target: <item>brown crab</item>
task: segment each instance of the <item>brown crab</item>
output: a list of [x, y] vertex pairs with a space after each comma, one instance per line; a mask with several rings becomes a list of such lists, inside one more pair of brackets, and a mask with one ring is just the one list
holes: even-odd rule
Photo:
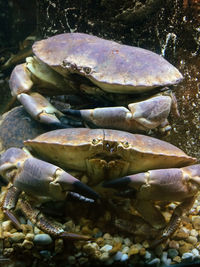
[[[97, 199], [112, 197], [109, 187], [129, 187], [133, 189], [132, 197], [135, 199], [135, 207], [146, 221], [158, 229], [164, 229], [161, 240], [167, 238], [176, 228], [180, 220], [181, 215], [191, 207], [194, 201], [200, 186], [200, 164], [193, 165], [197, 159], [188, 156], [181, 150], [174, 146], [166, 142], [151, 137], [114, 130], [93, 129], [81, 128], [75, 128], [73, 129], [65, 129], [52, 131], [41, 135], [32, 140], [27, 140], [25, 143], [35, 155], [47, 160], [48, 162], [37, 159], [29, 153], [17, 148], [11, 148], [2, 154], [0, 165], [0, 174], [10, 182], [10, 186], [5, 197], [3, 205], [3, 210], [15, 224], [19, 225], [18, 220], [12, 215], [12, 210], [14, 210], [19, 197], [23, 191], [26, 196], [31, 195], [45, 199], [64, 200], [68, 191], [75, 191], [90, 198]], [[63, 230], [47, 220], [44, 215], [32, 206], [25, 200], [20, 203], [23, 210], [26, 214], [38, 227], [55, 236], [66, 237], [73, 237], [72, 233], [67, 233]], [[155, 206], [156, 201], [176, 201], [180, 203], [174, 211], [170, 221], [167, 225], [161, 213]], [[87, 186], [77, 179], [56, 165], [58, 165], [67, 170], [72, 170], [77, 172], [86, 173], [89, 178]], [[79, 235], [74, 235], [74, 238], [87, 239], [89, 238]]]
[[[24, 107], [36, 120], [59, 127], [63, 127], [61, 121], [64, 114], [51, 105], [48, 100], [37, 92], [41, 92], [47, 95], [78, 95], [82, 97], [82, 101], [84, 104], [86, 94], [95, 103], [99, 102], [103, 107], [99, 108], [79, 110], [73, 110], [69, 109], [64, 111], [67, 116], [77, 117], [86, 123], [91, 126], [124, 130], [132, 132], [141, 131], [146, 131], [158, 127], [167, 130], [171, 129], [167, 120], [172, 104], [175, 104], [174, 97], [170, 93], [155, 94], [155, 90], [175, 84], [181, 81], [183, 77], [179, 71], [162, 57], [150, 51], [141, 48], [124, 45], [83, 33], [66, 33], [51, 37], [47, 39], [36, 42], [33, 46], [34, 57], [27, 57], [26, 63], [16, 66], [13, 71], [10, 78], [10, 86], [12, 95], [18, 99]], [[149, 92], [155, 95], [152, 97], [149, 96]], [[144, 96], [138, 98], [141, 94]]]

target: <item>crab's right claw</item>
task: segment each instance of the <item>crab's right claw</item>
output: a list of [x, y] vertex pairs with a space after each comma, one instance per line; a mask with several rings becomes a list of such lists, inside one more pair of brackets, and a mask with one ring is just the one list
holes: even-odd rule
[[110, 128], [133, 132], [142, 131], [142, 132], [157, 128], [157, 127], [166, 129], [162, 131], [168, 131], [171, 129], [167, 119], [169, 115], [172, 101], [170, 96], [157, 95], [149, 99], [138, 102], [129, 104], [127, 109], [123, 106], [88, 109], [77, 110], [67, 109], [62, 110], [63, 113], [70, 117], [78, 119], [93, 127]]

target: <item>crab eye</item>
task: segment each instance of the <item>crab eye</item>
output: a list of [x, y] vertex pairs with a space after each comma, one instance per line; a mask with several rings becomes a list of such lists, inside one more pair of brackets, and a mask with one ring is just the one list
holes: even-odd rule
[[70, 62], [63, 60], [63, 66], [66, 67], [70, 67], [71, 66]]
[[124, 142], [124, 146], [126, 149], [129, 145], [129, 144], [128, 141]]
[[90, 74], [91, 72], [91, 68], [89, 67], [83, 67], [83, 71], [87, 74]]
[[93, 143], [94, 145], [98, 143], [98, 140], [94, 138], [92, 141], [92, 145]]

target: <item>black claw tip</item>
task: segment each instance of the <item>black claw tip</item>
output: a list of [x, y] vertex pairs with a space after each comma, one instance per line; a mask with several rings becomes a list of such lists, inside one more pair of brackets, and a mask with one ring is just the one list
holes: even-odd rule
[[117, 188], [126, 187], [127, 187], [127, 185], [131, 182], [130, 177], [126, 176], [126, 177], [116, 179], [103, 183], [103, 187]]
[[77, 181], [73, 184], [74, 188], [74, 191], [85, 196], [89, 198], [95, 199], [95, 200], [100, 198], [101, 197], [97, 194], [99, 193], [97, 193], [88, 186], [79, 181]]
[[81, 114], [80, 110], [67, 109], [63, 109], [62, 112], [63, 113], [66, 115], [71, 116], [77, 118], [81, 118], [82, 117]]

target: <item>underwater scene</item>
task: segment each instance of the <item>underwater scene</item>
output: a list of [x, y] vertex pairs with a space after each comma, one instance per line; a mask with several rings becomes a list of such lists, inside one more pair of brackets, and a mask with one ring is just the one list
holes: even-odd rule
[[200, 0], [194, 0], [108, 0], [29, 0], [0, 0], [0, 89], [1, 93], [0, 102], [0, 266], [13, 267], [22, 266], [26, 267], [113, 266], [153, 266], [157, 267], [182, 266], [199, 266], [200, 262], [200, 72]]

